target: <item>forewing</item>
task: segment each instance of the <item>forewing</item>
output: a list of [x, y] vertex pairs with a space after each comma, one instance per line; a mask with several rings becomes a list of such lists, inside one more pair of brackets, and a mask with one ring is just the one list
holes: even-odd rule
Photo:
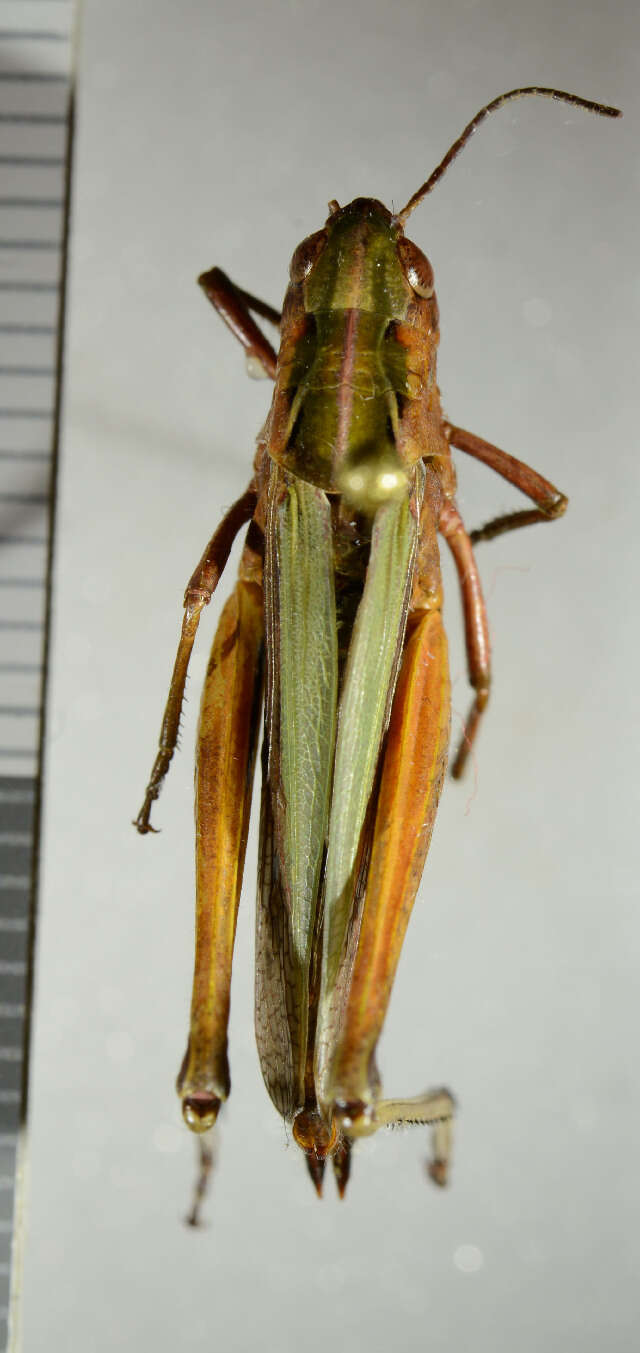
[[338, 657], [333, 566], [331, 511], [327, 496], [320, 489], [273, 467], [267, 538], [267, 619], [270, 668], [268, 727], [270, 739], [268, 774], [271, 790], [275, 833], [285, 899], [289, 911], [293, 948], [300, 964], [309, 965], [323, 854], [327, 835], [337, 707]]
[[321, 990], [317, 1042], [317, 1081], [319, 1097], [323, 1102], [323, 1083], [342, 998], [343, 980], [336, 986], [353, 918], [353, 902], [362, 830], [370, 800], [382, 739], [389, 716], [402, 648], [416, 547], [423, 474], [421, 467], [417, 470], [412, 494], [384, 505], [376, 514], [366, 578], [350, 645], [340, 702], [326, 869], [325, 911]]
[[256, 1034], [262, 1070], [272, 1101], [286, 1118], [292, 1116], [303, 1103], [309, 1012], [310, 967], [322, 866], [326, 844], [336, 724], [338, 660], [330, 504], [323, 491], [273, 466], [271, 470], [265, 556], [265, 602], [268, 672], [256, 943]]
[[303, 1101], [308, 1015], [308, 972], [306, 966], [298, 962], [292, 942], [289, 911], [285, 904], [280, 865], [275, 844], [270, 789], [264, 764], [260, 832], [260, 856], [256, 922], [256, 948], [255, 1023], [256, 1039], [263, 1077], [272, 1101], [279, 1112], [287, 1119], [291, 1118]]

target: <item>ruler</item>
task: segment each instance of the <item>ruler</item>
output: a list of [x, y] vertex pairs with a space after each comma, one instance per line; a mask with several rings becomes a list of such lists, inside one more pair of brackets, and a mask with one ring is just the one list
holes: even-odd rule
[[72, 30], [75, 9], [71, 0], [0, 0], [0, 1350], [18, 1350], [28, 1082], [29, 1023], [37, 895], [38, 832], [50, 569], [52, 549], [71, 136]]

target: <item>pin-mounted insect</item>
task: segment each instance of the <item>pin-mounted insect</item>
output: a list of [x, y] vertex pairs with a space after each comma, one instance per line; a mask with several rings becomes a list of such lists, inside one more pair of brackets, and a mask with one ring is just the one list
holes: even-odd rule
[[[449, 740], [449, 683], [437, 533], [452, 551], [460, 585], [473, 704], [452, 774], [460, 775], [488, 701], [490, 652], [485, 606], [473, 546], [500, 533], [562, 515], [568, 499], [527, 465], [444, 418], [436, 378], [438, 315], [431, 264], [404, 232], [405, 224], [485, 118], [510, 100], [530, 94], [550, 97], [611, 118], [619, 110], [555, 90], [533, 87], [509, 91], [480, 110], [423, 185], [395, 215], [375, 199], [358, 198], [343, 208], [331, 199], [327, 221], [295, 249], [282, 314], [232, 283], [218, 267], [199, 278], [207, 295], [240, 342], [252, 368], [275, 379], [272, 404], [259, 442], [250, 486], [217, 527], [186, 589], [183, 628], [153, 770], [136, 826], [148, 833], [151, 812], [175, 749], [189, 657], [202, 611], [214, 592], [237, 532], [249, 524], [236, 585], [218, 625], [203, 691], [196, 776], [196, 953], [189, 1042], [177, 1083], [186, 1123], [199, 1134], [211, 1129], [230, 1090], [227, 1044], [232, 956], [246, 844], [258, 728], [264, 691], [265, 708], [256, 945], [256, 1035], [264, 1080], [275, 1107], [290, 1122], [318, 1193], [330, 1158], [341, 1194], [347, 1185], [353, 1141], [391, 1123], [429, 1123], [434, 1131], [430, 1175], [440, 1185], [446, 1181], [453, 1099], [445, 1088], [402, 1100], [383, 1099], [376, 1054], [406, 927], [423, 870], [446, 766]], [[469, 535], [456, 507], [452, 446], [483, 462], [526, 495], [533, 506], [497, 518]], [[280, 326], [278, 354], [253, 316]], [[210, 1160], [207, 1147], [191, 1220], [195, 1220]]]

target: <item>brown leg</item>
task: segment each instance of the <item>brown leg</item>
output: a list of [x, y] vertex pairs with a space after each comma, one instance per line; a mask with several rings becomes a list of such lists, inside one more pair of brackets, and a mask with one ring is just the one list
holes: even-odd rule
[[245, 349], [250, 374], [275, 377], [277, 357], [274, 349], [250, 315], [251, 310], [279, 328], [281, 316], [279, 312], [257, 298], [239, 288], [221, 269], [215, 267], [200, 276], [198, 280], [205, 293], [234, 335]]
[[209, 1179], [215, 1164], [213, 1141], [214, 1128], [199, 1136], [197, 1141], [198, 1153], [198, 1168], [193, 1193], [191, 1207], [185, 1219], [186, 1225], [196, 1228], [201, 1227], [201, 1205], [205, 1198], [208, 1191]]
[[258, 724], [262, 693], [263, 589], [241, 565], [241, 576], [222, 613], [214, 640], [201, 702], [195, 787], [196, 849], [196, 944], [188, 1047], [177, 1081], [185, 1122], [199, 1134], [212, 1127], [222, 1102], [228, 1097], [230, 1086], [227, 1045], [232, 959], [249, 819]]
[[162, 783], [167, 773], [176, 745], [188, 666], [202, 610], [210, 601], [227, 561], [235, 537], [243, 525], [252, 518], [257, 504], [257, 492], [251, 485], [243, 496], [234, 504], [217, 528], [188, 584], [184, 599], [185, 614], [159, 739], [159, 747], [141, 809], [134, 823], [141, 835], [154, 830], [150, 822], [150, 814], [153, 802], [158, 798]]
[[475, 691], [475, 699], [467, 721], [465, 734], [458, 749], [452, 768], [453, 778], [459, 778], [463, 773], [469, 752], [477, 734], [481, 716], [488, 702], [490, 686], [490, 645], [486, 609], [471, 541], [457, 510], [451, 502], [446, 502], [441, 509], [439, 528], [452, 552], [461, 588], [465, 628], [465, 635], [470, 685]]
[[527, 496], [536, 504], [535, 508], [502, 515], [470, 533], [471, 544], [491, 539], [508, 531], [539, 522], [552, 520], [564, 514], [569, 501], [556, 487], [527, 465], [506, 452], [466, 431], [446, 423], [444, 427], [445, 434], [452, 445], [486, 464]]

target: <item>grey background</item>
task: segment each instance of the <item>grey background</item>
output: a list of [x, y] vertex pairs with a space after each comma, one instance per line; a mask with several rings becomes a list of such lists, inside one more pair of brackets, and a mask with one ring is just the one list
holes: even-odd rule
[[[25, 1274], [25, 1351], [37, 1350], [316, 1349], [332, 1346], [590, 1350], [634, 1348], [640, 1239], [638, 1172], [636, 820], [637, 791], [636, 460], [638, 21], [633, 3], [346, 3], [89, 2], [85, 10], [80, 58], [65, 412], [59, 514], [30, 1150], [30, 1212]], [[279, 304], [293, 246], [323, 222], [328, 198], [373, 194], [401, 206], [481, 104], [514, 84], [549, 83], [624, 107], [625, 121], [613, 124], [545, 101], [516, 103], [483, 129], [410, 226], [434, 265], [442, 319], [440, 382], [449, 416], [533, 463], [572, 497], [566, 520], [483, 547], [481, 558], [494, 642], [495, 693], [468, 783], [447, 788], [381, 1046], [379, 1060], [389, 1094], [410, 1094], [445, 1081], [460, 1098], [451, 1189], [439, 1195], [424, 1181], [421, 1131], [383, 1135], [358, 1149], [348, 1201], [318, 1200], [261, 1083], [252, 1030], [253, 837], [239, 927], [231, 1028], [232, 1096], [221, 1120], [218, 1166], [203, 1233], [182, 1227], [194, 1164], [171, 1085], [184, 1047], [192, 955], [191, 773], [197, 699], [219, 603], [207, 614], [193, 669], [182, 749], [155, 815], [163, 834], [140, 841], [131, 828], [151, 762], [178, 629], [182, 588], [222, 511], [244, 487], [269, 388], [246, 380], [241, 352], [194, 288], [195, 274], [216, 261], [245, 287]], [[459, 458], [461, 509], [471, 526], [518, 499], [496, 476]], [[468, 709], [457, 590], [446, 566], [456, 725]]]

